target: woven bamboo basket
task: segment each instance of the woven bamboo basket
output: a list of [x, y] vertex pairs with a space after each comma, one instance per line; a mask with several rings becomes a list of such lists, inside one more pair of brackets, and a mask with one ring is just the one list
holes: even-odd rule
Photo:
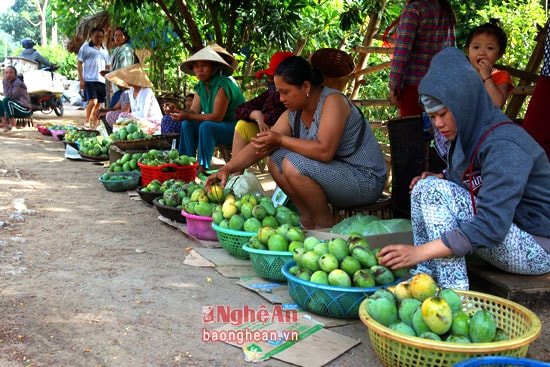
[[313, 53], [310, 59], [311, 65], [318, 69], [323, 73], [324, 79], [324, 85], [328, 87], [343, 91], [350, 80], [353, 76], [353, 72], [355, 67], [354, 62], [350, 55], [341, 50], [332, 48], [321, 48]]
[[153, 137], [148, 139], [130, 140], [123, 140], [113, 141], [112, 144], [124, 150], [152, 150], [150, 149], [168, 150], [171, 148], [173, 139], [177, 140], [176, 141], [176, 146], [179, 139], [179, 134], [170, 134], [166, 134], [153, 136]]

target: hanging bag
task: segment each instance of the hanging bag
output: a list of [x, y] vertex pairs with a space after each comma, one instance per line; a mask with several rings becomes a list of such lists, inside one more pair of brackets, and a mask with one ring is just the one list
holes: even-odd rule
[[[382, 47], [387, 48], [393, 48], [395, 47], [395, 43], [388, 41], [388, 37], [390, 36], [390, 33], [394, 34], [396, 30], [397, 26], [399, 22], [399, 17], [393, 21], [386, 29], [383, 34], [382, 39]], [[393, 58], [393, 54], [389, 54], [391, 60]]]

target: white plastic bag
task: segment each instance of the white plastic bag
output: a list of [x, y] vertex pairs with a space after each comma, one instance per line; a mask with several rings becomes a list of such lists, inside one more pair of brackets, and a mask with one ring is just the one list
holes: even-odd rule
[[245, 194], [252, 194], [262, 196], [267, 196], [260, 182], [257, 177], [253, 174], [245, 171], [244, 174], [237, 176], [231, 178], [226, 184], [226, 188], [232, 189], [235, 195], [241, 196]]

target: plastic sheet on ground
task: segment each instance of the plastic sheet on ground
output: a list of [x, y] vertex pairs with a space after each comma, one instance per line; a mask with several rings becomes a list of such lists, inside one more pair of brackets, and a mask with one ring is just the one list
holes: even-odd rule
[[360, 233], [365, 236], [382, 234], [412, 231], [411, 221], [406, 219], [399, 218], [397, 219], [383, 220], [376, 216], [364, 215], [358, 214], [345, 219], [331, 228], [331, 233], [346, 235], [353, 232]]

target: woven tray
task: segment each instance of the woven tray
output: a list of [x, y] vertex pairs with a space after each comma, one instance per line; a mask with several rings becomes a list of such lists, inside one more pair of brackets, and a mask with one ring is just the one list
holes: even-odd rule
[[107, 155], [103, 156], [98, 156], [85, 154], [81, 152], [79, 152], [80, 156], [85, 159], [93, 161], [108, 161], [109, 159], [109, 157]]
[[162, 135], [155, 136], [149, 139], [143, 139], [127, 141], [128, 140], [120, 141], [114, 141], [110, 143], [124, 150], [148, 150], [153, 149], [166, 150], [171, 149], [172, 145], [172, 140], [176, 138], [176, 146], [179, 139], [179, 134], [164, 134]]

